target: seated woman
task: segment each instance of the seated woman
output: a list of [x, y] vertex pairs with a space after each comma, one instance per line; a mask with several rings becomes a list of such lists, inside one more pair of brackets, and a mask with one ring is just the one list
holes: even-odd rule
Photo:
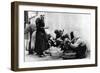
[[61, 38], [63, 41], [62, 46], [61, 44], [61, 49], [65, 52], [69, 50], [68, 46], [70, 45], [68, 45], [70, 41], [69, 36], [67, 33], [65, 34], [63, 34]]
[[79, 33], [76, 37], [75, 35], [78, 33], [74, 34], [73, 32], [74, 38], [70, 41], [72, 41], [70, 45], [71, 49], [75, 52], [76, 52], [76, 58], [85, 58], [86, 57], [86, 53], [87, 47], [85, 43], [82, 39], [83, 38], [79, 37]]
[[63, 42], [62, 38], [63, 32], [62, 30], [55, 30], [54, 32], [56, 35], [55, 41], [56, 43], [56, 47], [60, 47], [61, 48]]

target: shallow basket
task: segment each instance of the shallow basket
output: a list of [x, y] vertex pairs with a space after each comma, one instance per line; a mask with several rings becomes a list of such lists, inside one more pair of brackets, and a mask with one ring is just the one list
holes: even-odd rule
[[68, 53], [64, 53], [62, 56], [63, 59], [75, 59], [76, 57], [76, 53], [74, 52], [70, 52]]

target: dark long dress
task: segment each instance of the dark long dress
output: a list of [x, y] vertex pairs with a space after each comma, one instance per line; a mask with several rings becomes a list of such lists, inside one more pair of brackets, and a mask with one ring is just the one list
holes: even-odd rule
[[47, 50], [48, 46], [48, 42], [46, 33], [44, 28], [45, 26], [44, 20], [43, 20], [39, 18], [37, 18], [36, 21], [36, 28], [37, 28], [36, 32], [36, 36], [35, 49], [34, 50], [37, 54], [38, 55], [43, 55], [43, 51], [46, 50]]

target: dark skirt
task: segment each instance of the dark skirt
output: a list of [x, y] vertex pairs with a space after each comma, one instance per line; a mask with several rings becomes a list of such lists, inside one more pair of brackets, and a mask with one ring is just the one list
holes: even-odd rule
[[[85, 45], [83, 46], [80, 45], [77, 47], [76, 48], [72, 48], [70, 46], [68, 46], [68, 49], [65, 48], [67, 50], [64, 50], [64, 53], [62, 57], [63, 59], [81, 59], [86, 57], [86, 50], [87, 50], [87, 46]], [[69, 56], [65, 54], [72, 53], [72, 55], [69, 55]], [[76, 54], [75, 53], [76, 53]], [[75, 55], [74, 55], [75, 54]]]
[[85, 58], [86, 57], [86, 53], [87, 47], [85, 44], [84, 46], [80, 46], [78, 47], [76, 52], [77, 54], [76, 53], [76, 58]]
[[35, 47], [34, 51], [39, 55], [43, 55], [43, 51], [44, 51], [48, 49], [48, 43], [47, 36], [45, 32], [45, 30], [43, 30], [39, 31], [41, 30], [38, 31], [37, 29], [36, 34], [36, 38]]

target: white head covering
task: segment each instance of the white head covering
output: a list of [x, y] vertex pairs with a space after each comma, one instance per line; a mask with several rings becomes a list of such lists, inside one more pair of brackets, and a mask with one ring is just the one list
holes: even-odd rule
[[79, 38], [80, 36], [79, 32], [77, 31], [73, 31], [74, 35], [75, 38]]

